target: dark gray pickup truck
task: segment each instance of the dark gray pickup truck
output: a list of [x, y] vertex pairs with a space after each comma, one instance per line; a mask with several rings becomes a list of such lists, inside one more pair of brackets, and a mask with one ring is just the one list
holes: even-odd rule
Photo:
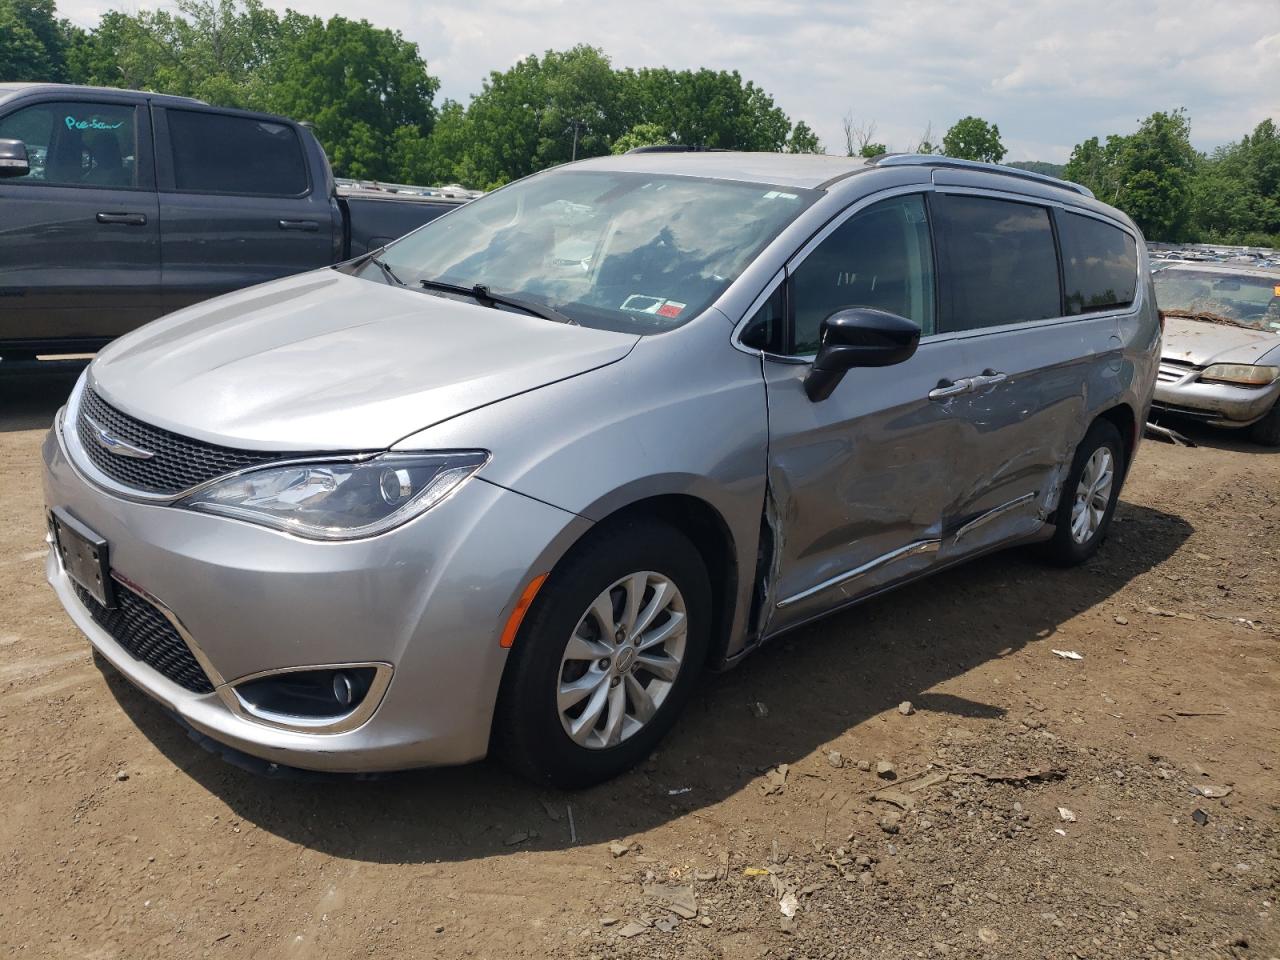
[[96, 351], [109, 340], [170, 311], [217, 294], [362, 255], [444, 213], [463, 201], [337, 187], [322, 147], [305, 126], [277, 116], [214, 107], [192, 99], [134, 91], [49, 84], [0, 84], [0, 367], [45, 355]]

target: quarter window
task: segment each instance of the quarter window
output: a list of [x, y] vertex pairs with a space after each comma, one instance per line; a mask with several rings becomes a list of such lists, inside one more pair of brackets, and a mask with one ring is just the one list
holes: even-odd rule
[[791, 276], [794, 330], [792, 353], [803, 355], [818, 351], [821, 322], [835, 312], [850, 307], [873, 307], [914, 320], [926, 335], [934, 332], [934, 287], [932, 254], [924, 200], [917, 194], [881, 201], [851, 217], [822, 242], [802, 261]]
[[1058, 226], [1062, 252], [1066, 313], [1074, 315], [1096, 310], [1128, 306], [1134, 301], [1137, 278], [1137, 252], [1135, 240], [1126, 232], [1096, 219], [1068, 212], [1058, 215]]
[[980, 197], [939, 195], [931, 207], [939, 246], [940, 332], [953, 332], [1056, 317], [1062, 313], [1056, 248], [1048, 209], [1035, 205]]
[[26, 176], [5, 181], [12, 183], [41, 183], [60, 186], [135, 187], [138, 183], [135, 112], [133, 106], [77, 102], [46, 102], [20, 109], [0, 120], [0, 139], [16, 139], [25, 142], [31, 171]]
[[298, 136], [291, 126], [266, 120], [213, 113], [169, 109], [166, 113], [172, 156], [175, 187], [181, 192], [290, 197], [304, 194], [308, 187], [307, 167]]

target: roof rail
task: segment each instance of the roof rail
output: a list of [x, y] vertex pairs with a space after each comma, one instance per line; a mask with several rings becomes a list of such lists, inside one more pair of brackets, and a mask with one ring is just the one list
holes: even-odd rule
[[988, 172], [1039, 182], [1069, 190], [1090, 198], [1094, 198], [1092, 191], [1082, 185], [1051, 176], [1000, 164], [960, 159], [928, 154], [903, 154], [883, 154], [867, 162], [879, 166], [937, 166]]
[[635, 147], [625, 152], [629, 154], [660, 153], [707, 152], [725, 152], [724, 148], [718, 148], [702, 146], [694, 146], [674, 144], [655, 145]]

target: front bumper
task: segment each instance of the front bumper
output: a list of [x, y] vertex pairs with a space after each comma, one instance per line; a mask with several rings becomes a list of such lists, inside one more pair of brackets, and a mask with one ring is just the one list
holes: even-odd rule
[[1174, 413], [1192, 417], [1217, 426], [1238, 428], [1248, 426], [1265, 416], [1280, 399], [1280, 380], [1264, 387], [1248, 387], [1216, 382], [1203, 382], [1198, 380], [1201, 370], [1162, 362], [1155, 390], [1153, 407], [1158, 412]]
[[[575, 515], [473, 477], [444, 502], [400, 528], [370, 539], [343, 543], [317, 543], [231, 519], [123, 499], [95, 487], [75, 468], [61, 439], [61, 414], [43, 444], [45, 506], [66, 510], [108, 541], [112, 570], [138, 587], [179, 626], [215, 687], [213, 693], [192, 693], [129, 653], [92, 617], [51, 549], [45, 572], [63, 606], [96, 649], [133, 683], [209, 737], [252, 755], [286, 765], [329, 771], [372, 771], [468, 762], [484, 756], [506, 653], [498, 643], [505, 621], [530, 577], [548, 570], [590, 523]], [[263, 671], [354, 662], [390, 664], [391, 680], [372, 714], [356, 727], [333, 732], [303, 732], [274, 726], [237, 711], [228, 685]]]

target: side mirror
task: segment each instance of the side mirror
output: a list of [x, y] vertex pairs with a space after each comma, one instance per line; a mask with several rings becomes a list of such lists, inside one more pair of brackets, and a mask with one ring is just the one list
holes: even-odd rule
[[823, 321], [820, 333], [820, 348], [805, 381], [805, 389], [810, 401], [818, 402], [828, 397], [848, 370], [859, 367], [878, 367], [898, 364], [910, 358], [917, 349], [922, 330], [915, 322], [895, 314], [871, 308], [858, 307], [837, 311]]
[[0, 178], [27, 176], [30, 171], [28, 155], [25, 143], [20, 140], [0, 139]]

